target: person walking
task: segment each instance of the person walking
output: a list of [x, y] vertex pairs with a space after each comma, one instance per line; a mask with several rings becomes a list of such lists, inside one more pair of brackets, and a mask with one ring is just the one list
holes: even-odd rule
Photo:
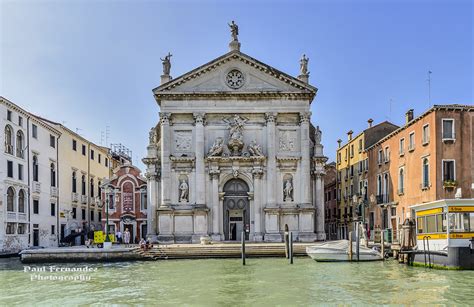
[[122, 242], [122, 234], [119, 229], [116, 233], [116, 239], [118, 244], [121, 244]]
[[129, 228], [126, 228], [123, 234], [123, 239], [124, 243], [126, 246], [127, 248], [130, 243], [130, 233], [128, 229]]

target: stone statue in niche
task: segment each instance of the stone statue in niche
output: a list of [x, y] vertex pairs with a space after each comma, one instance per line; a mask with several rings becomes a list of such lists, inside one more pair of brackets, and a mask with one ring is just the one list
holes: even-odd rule
[[214, 142], [208, 153], [208, 156], [221, 156], [224, 151], [223, 137], [217, 137]]
[[250, 155], [253, 156], [264, 156], [261, 146], [258, 144], [257, 144], [255, 140], [252, 140], [248, 146], [247, 145], [247, 149]]
[[179, 189], [180, 193], [179, 202], [188, 202], [189, 196], [189, 187], [186, 181], [187, 180], [182, 179], [180, 185], [179, 184]]
[[293, 201], [293, 187], [292, 183], [290, 179], [287, 179], [284, 184], [283, 195], [284, 193], [284, 201]]
[[171, 64], [170, 59], [172, 55], [171, 53], [168, 53], [168, 55], [166, 55], [164, 59], [159, 58], [162, 62], [163, 66], [163, 75], [169, 76], [168, 75], [170, 74]]

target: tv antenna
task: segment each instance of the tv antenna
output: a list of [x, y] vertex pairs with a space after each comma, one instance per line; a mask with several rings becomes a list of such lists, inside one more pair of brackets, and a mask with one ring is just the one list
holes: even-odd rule
[[427, 78], [428, 85], [429, 103], [429, 107], [431, 107], [431, 77], [432, 71], [429, 70], [428, 73], [428, 80]]

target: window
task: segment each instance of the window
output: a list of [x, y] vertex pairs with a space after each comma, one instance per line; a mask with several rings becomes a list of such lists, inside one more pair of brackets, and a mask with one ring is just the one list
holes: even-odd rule
[[90, 179], [90, 196], [93, 197], [94, 197], [94, 179]]
[[55, 148], [55, 136], [51, 135], [50, 136], [50, 146], [54, 148]]
[[98, 195], [99, 199], [102, 199], [102, 194], [101, 181], [98, 181]]
[[[140, 208], [142, 211], [147, 210], [147, 193], [146, 189], [142, 189], [141, 192], [141, 203]], [[330, 193], [328, 193], [328, 200], [330, 200]]]
[[14, 230], [15, 226], [14, 228], [15, 224], [13, 223], [7, 223], [6, 230], [6, 234], [14, 234], [15, 232], [15, 228]]
[[377, 175], [377, 196], [381, 196], [382, 194], [382, 177], [379, 173], [379, 175]]
[[5, 128], [4, 134], [5, 138], [5, 153], [7, 153], [13, 155], [13, 130], [8, 124]]
[[7, 161], [7, 177], [12, 178], [13, 178], [13, 162], [11, 161]]
[[423, 126], [422, 135], [422, 143], [425, 145], [429, 143], [430, 137], [429, 124], [427, 124]]
[[443, 119], [442, 122], [442, 138], [445, 139], [451, 139], [449, 140], [455, 139], [454, 126], [454, 119]]
[[418, 232], [419, 234], [430, 233], [439, 233], [446, 232], [447, 227], [446, 226], [446, 214], [444, 213], [440, 213], [438, 214], [422, 216], [417, 218], [417, 226]]
[[389, 147], [385, 147], [384, 152], [384, 162], [386, 163], [390, 161], [390, 152]]
[[9, 187], [7, 191], [7, 211], [12, 212], [14, 211], [14, 206], [15, 192], [13, 188], [11, 187]]
[[382, 164], [383, 158], [383, 154], [382, 150], [379, 150], [378, 152], [378, 156], [377, 160], [379, 165]]
[[85, 175], [82, 175], [81, 184], [81, 195], [86, 195], [86, 182]]
[[348, 150], [349, 149], [345, 148], [345, 161], [347, 161], [348, 155]]
[[32, 137], [36, 139], [38, 138], [38, 130], [36, 125], [34, 124], [32, 124]]
[[405, 140], [403, 137], [401, 140], [400, 138], [399, 145], [399, 153], [400, 155], [404, 155], [405, 145]]
[[400, 168], [399, 171], [398, 189], [398, 193], [399, 195], [404, 194], [404, 187], [405, 183], [404, 168]]
[[54, 203], [49, 204], [51, 205], [51, 216], [55, 216], [56, 215], [55, 212], [55, 207], [56, 207]]
[[51, 225], [51, 235], [54, 235], [55, 233], [55, 225]]
[[72, 149], [75, 151], [77, 151], [77, 141], [76, 140], [72, 140]]
[[56, 187], [56, 174], [55, 167], [54, 163], [51, 163], [50, 166], [50, 179], [51, 187]]
[[98, 213], [98, 221], [101, 221], [102, 219], [102, 213], [100, 210]]
[[23, 189], [21, 189], [19, 190], [18, 203], [18, 212], [23, 213], [25, 213], [25, 193]]
[[82, 145], [82, 155], [84, 155], [85, 157], [86, 153], [86, 146], [84, 145]]
[[354, 144], [351, 144], [350, 149], [350, 156], [351, 158], [354, 157]]
[[95, 154], [94, 150], [91, 149], [90, 154], [91, 161], [92, 160], [94, 160], [94, 152]]
[[72, 218], [75, 219], [77, 218], [77, 209], [78, 208], [74, 207], [72, 209]]
[[414, 150], [415, 146], [415, 133], [413, 132], [412, 131], [409, 135], [409, 148], [408, 146], [409, 151], [410, 151]]
[[21, 127], [23, 127], [23, 119], [20, 115], [18, 118], [18, 125]]
[[107, 157], [106, 159], [105, 157], [105, 166], [108, 167], [109, 162]]
[[35, 199], [33, 201], [33, 213], [35, 214], [39, 214], [39, 200]]
[[428, 188], [429, 186], [429, 163], [428, 158], [424, 158], [422, 162], [422, 177], [423, 175], [422, 182], [422, 188]]
[[16, 156], [20, 158], [24, 158], [24, 136], [22, 131], [20, 129], [18, 132], [17, 130], [16, 148]]
[[455, 171], [455, 161], [453, 160], [443, 160], [442, 173], [443, 171], [443, 181], [446, 182], [452, 182], [456, 180]]
[[10, 121], [12, 120], [12, 111], [8, 110], [7, 111], [7, 120]]
[[458, 212], [454, 213], [449, 213], [449, 224], [450, 232], [474, 232], [474, 212]]
[[26, 224], [19, 223], [17, 227], [17, 234], [25, 234], [26, 232]]
[[38, 175], [39, 170], [38, 163], [38, 158], [35, 154], [33, 157], [33, 181], [39, 182], [38, 181], [38, 177], [39, 173]]
[[86, 209], [82, 209], [81, 212], [82, 217], [81, 215], [82, 219], [82, 220], [86, 220]]
[[73, 193], [77, 193], [77, 184], [76, 171], [73, 171], [72, 174], [72, 191]]
[[100, 165], [101, 161], [101, 155], [99, 152], [98, 157], [98, 162]]
[[363, 140], [361, 139], [359, 139], [359, 145], [358, 152], [361, 153], [363, 148]]
[[90, 212], [90, 217], [91, 221], [94, 221], [94, 212], [92, 209]]

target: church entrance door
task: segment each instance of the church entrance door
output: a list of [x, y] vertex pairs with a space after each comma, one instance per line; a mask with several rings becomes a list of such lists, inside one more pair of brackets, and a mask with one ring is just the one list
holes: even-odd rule
[[[226, 241], [237, 241], [241, 240], [242, 231], [250, 229], [250, 215], [248, 195], [249, 188], [243, 180], [239, 179], [230, 179], [224, 186], [224, 211], [223, 209], [224, 217], [224, 236]], [[247, 231], [244, 239], [249, 240], [249, 232]]]

